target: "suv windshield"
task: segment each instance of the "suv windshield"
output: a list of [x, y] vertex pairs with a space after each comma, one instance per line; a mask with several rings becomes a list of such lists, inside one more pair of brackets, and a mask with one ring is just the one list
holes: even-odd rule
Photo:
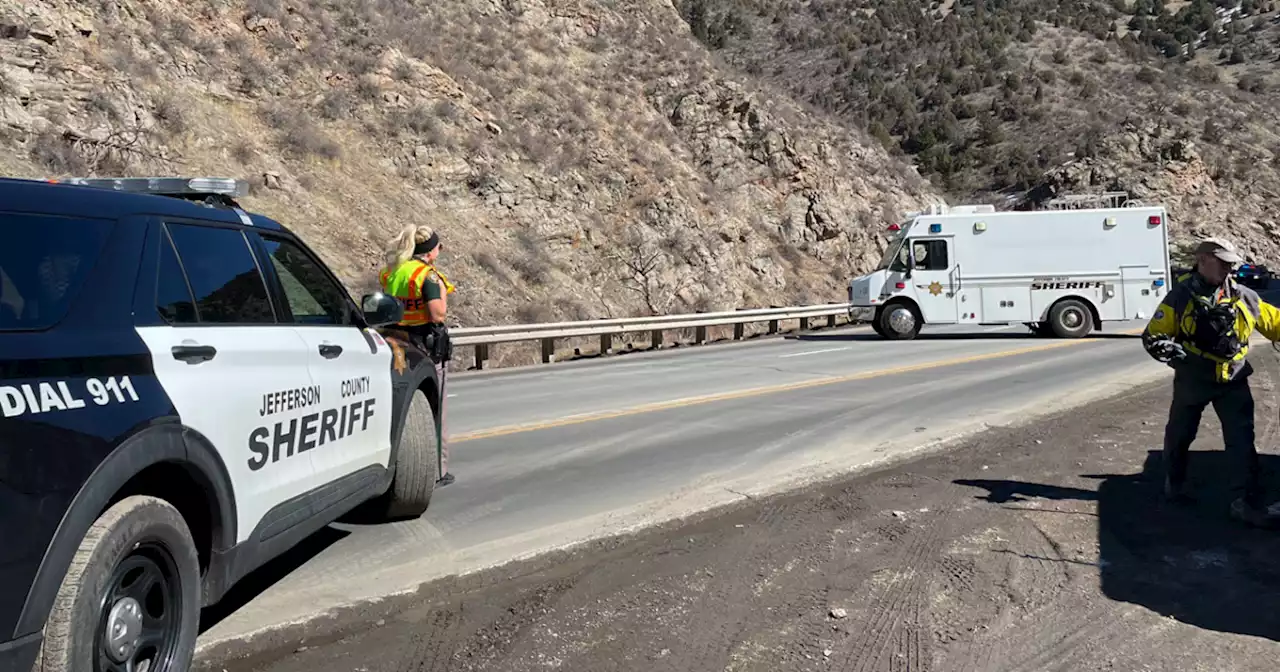
[[45, 329], [55, 324], [64, 317], [72, 301], [83, 285], [102, 250], [114, 222], [106, 220], [80, 219], [43, 215], [0, 213], [0, 235], [4, 242], [0, 246], [0, 331]]

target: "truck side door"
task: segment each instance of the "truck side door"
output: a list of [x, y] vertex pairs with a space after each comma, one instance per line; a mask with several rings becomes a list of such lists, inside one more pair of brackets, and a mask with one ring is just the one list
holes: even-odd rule
[[911, 240], [913, 264], [909, 281], [915, 290], [915, 295], [925, 323], [943, 324], [956, 323], [958, 316], [958, 309], [955, 295], [959, 280], [953, 253], [953, 240], [949, 237], [924, 237]]

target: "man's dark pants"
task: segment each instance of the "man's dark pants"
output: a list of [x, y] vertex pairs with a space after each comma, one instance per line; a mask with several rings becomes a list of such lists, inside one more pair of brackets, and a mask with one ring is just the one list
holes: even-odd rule
[[1244, 372], [1228, 383], [1217, 383], [1187, 376], [1175, 375], [1172, 401], [1166, 429], [1163, 454], [1166, 473], [1175, 488], [1185, 483], [1190, 447], [1196, 437], [1203, 411], [1211, 403], [1221, 422], [1225, 449], [1231, 467], [1230, 488], [1233, 497], [1243, 498], [1247, 504], [1263, 507], [1258, 456], [1255, 448], [1254, 401], [1248, 380], [1248, 372]]

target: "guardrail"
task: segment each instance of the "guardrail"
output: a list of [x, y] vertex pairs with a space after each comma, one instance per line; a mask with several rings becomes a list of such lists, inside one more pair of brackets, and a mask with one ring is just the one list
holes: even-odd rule
[[653, 349], [664, 345], [664, 331], [695, 328], [694, 344], [707, 343], [707, 327], [734, 325], [733, 340], [740, 340], [745, 336], [745, 324], [768, 321], [768, 334], [779, 334], [779, 322], [798, 319], [800, 330], [809, 330], [811, 319], [826, 318], [827, 327], [834, 327], [838, 316], [845, 315], [854, 320], [847, 302], [804, 306], [759, 308], [709, 313], [682, 314], [647, 317], [616, 318], [568, 322], [466, 327], [451, 330], [451, 340], [455, 346], [475, 346], [475, 368], [480, 369], [488, 368], [490, 346], [501, 343], [541, 340], [542, 363], [555, 362], [555, 343], [557, 339], [593, 336], [600, 336], [600, 354], [613, 354], [612, 338], [621, 333], [649, 332]]

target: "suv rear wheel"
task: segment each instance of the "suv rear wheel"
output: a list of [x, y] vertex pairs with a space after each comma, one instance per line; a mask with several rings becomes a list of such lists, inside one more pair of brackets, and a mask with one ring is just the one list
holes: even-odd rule
[[83, 539], [62, 582], [44, 632], [43, 646], [34, 669], [38, 672], [97, 670], [116, 672], [186, 672], [192, 662], [200, 615], [200, 589], [197, 551], [188, 526], [179, 512], [165, 501], [153, 497], [131, 496], [113, 505], [97, 519]]

